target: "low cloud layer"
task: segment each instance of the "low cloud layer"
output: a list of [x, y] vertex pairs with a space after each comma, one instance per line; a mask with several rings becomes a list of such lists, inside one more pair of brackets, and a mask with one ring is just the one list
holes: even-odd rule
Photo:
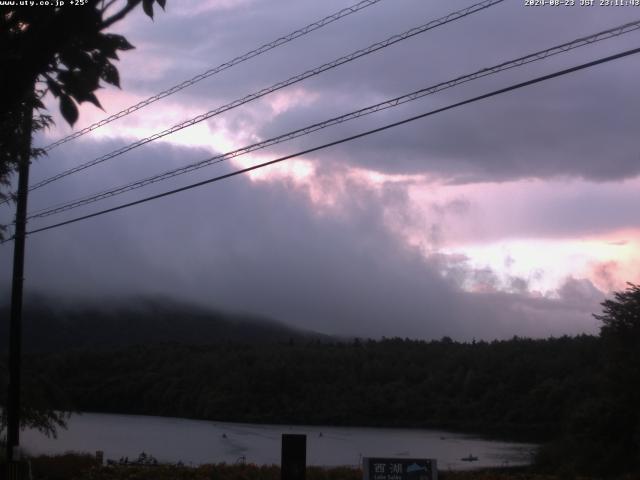
[[[633, 127], [640, 122], [634, 100], [639, 94], [634, 82], [638, 63], [631, 57], [445, 113], [340, 148], [342, 161], [386, 172], [433, 173], [454, 182], [501, 181], [535, 177], [541, 179], [575, 177], [598, 181], [616, 180], [638, 176], [640, 150]], [[629, 21], [627, 8], [589, 8], [539, 9], [523, 7], [520, 2], [504, 3], [340, 67], [299, 84], [317, 101], [273, 115], [265, 115], [260, 102], [225, 116], [230, 119], [244, 111], [259, 110], [264, 121], [254, 118], [255, 131], [263, 138], [481, 69], [501, 62], [579, 38]], [[159, 75], [132, 76], [128, 89], [152, 92], [190, 76], [186, 66], [195, 73], [222, 62], [344, 6], [341, 2], [328, 2], [311, 6], [286, 1], [276, 8], [258, 1], [229, 3], [228, 9], [201, 10], [199, 18], [168, 14], [159, 17], [160, 25], [149, 25], [141, 16], [124, 30], [142, 39], [141, 50], [123, 60], [124, 67], [140, 61], [158, 65]], [[393, 35], [470, 5], [467, 0], [435, 5], [409, 0], [400, 8], [385, 1], [186, 90], [177, 95], [185, 104], [208, 110]], [[471, 97], [634, 47], [639, 37], [635, 32], [441, 93], [405, 107], [343, 126], [324, 137], [333, 139]], [[185, 50], [190, 52], [177, 63], [155, 61]], [[199, 34], [199, 42], [192, 38], [205, 24], [212, 34]], [[266, 28], [255, 29], [256, 22]]]
[[[610, 252], [630, 250], [638, 241], [640, 226], [631, 206], [637, 203], [639, 169], [637, 59], [633, 57], [450, 111], [377, 135], [306, 156], [297, 164], [259, 178], [242, 177], [29, 237], [26, 288], [71, 298], [160, 293], [218, 308], [259, 313], [304, 328], [330, 333], [366, 336], [452, 337], [462, 339], [595, 332], [598, 326], [592, 317], [607, 292], [633, 277], [638, 258]], [[34, 210], [192, 162], [629, 21], [627, 8], [525, 8], [521, 2], [506, 2], [303, 82], [40, 190], [29, 199]], [[64, 145], [33, 166], [32, 180], [38, 180], [370, 44], [470, 5], [471, 1], [432, 2], [387, 0], [205, 81], [98, 131], [96, 136]], [[115, 28], [137, 46], [119, 64], [124, 91], [109, 90], [99, 95], [109, 114], [333, 12], [350, 3], [247, 0], [211, 2], [175, 0], [152, 23], [139, 11]], [[266, 160], [354, 134], [516, 83], [637, 46], [638, 32], [430, 96], [413, 103], [274, 147], [253, 158]], [[239, 162], [204, 170], [51, 219], [57, 221], [231, 171]], [[476, 253], [502, 242], [530, 242], [530, 258], [505, 250], [497, 259]], [[557, 255], [584, 240], [593, 256]], [[102, 117], [92, 106], [83, 106], [79, 128]], [[43, 143], [70, 132], [61, 119]], [[0, 286], [8, 296], [9, 268], [4, 268]], [[11, 248], [0, 249], [1, 264], [10, 265]], [[555, 283], [542, 292], [538, 285], [549, 275]], [[534, 267], [556, 263], [555, 273]], [[32, 228], [48, 224], [49, 220], [31, 221]], [[10, 221], [10, 211], [3, 210], [1, 219]]]
[[[590, 316], [604, 296], [586, 280], [566, 282], [555, 298], [534, 298], [525, 286], [508, 293], [491, 288], [490, 273], [476, 271], [461, 257], [442, 255], [425, 256], [419, 248], [408, 245], [398, 233], [398, 222], [403, 222], [402, 211], [409, 211], [408, 197], [395, 185], [374, 188], [365, 182], [348, 180], [333, 191], [335, 203], [319, 212], [306, 187], [289, 180], [255, 182], [244, 176], [211, 187], [207, 187], [32, 236], [28, 243], [26, 284], [29, 291], [45, 291], [67, 298], [111, 296], [152, 293], [166, 295], [218, 308], [260, 313], [297, 326], [326, 333], [378, 337], [383, 335], [436, 338], [446, 335], [461, 339], [507, 337], [517, 334], [537, 336], [594, 331], [594, 322]], [[160, 146], [149, 148], [147, 155], [166, 153], [172, 152]], [[177, 148], [172, 151], [174, 157], [195, 155]], [[3, 263], [9, 264], [10, 249], [0, 251]], [[385, 212], [391, 212], [395, 223], [391, 229]], [[336, 184], [328, 177], [323, 180], [326, 188]], [[9, 275], [5, 273], [3, 283], [6, 287]], [[414, 222], [410, 214], [404, 220]]]

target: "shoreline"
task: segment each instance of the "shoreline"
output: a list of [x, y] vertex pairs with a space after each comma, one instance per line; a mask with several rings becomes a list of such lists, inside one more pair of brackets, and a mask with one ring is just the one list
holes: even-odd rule
[[[314, 429], [319, 427], [330, 428], [375, 429], [416, 431], [430, 431], [448, 433], [452, 433], [470, 438], [490, 441], [539, 445], [553, 439], [548, 436], [530, 434], [534, 427], [530, 427], [529, 433], [515, 432], [523, 427], [514, 426], [506, 427], [481, 428], [474, 424], [467, 426], [460, 423], [431, 423], [419, 424], [409, 422], [394, 424], [386, 422], [373, 422], [369, 424], [351, 423], [346, 422], [340, 423], [323, 423], [305, 422], [299, 423], [274, 420], [265, 421], [229, 420], [185, 416], [185, 417], [159, 415], [144, 413], [133, 413], [113, 411], [79, 411], [77, 412], [70, 412], [71, 416], [94, 415], [114, 415], [128, 417], [143, 417], [153, 419], [158, 419], [203, 422], [209, 422], [215, 424], [225, 424], [241, 426], [276, 427], [289, 427]], [[544, 428], [538, 426], [536, 430]]]
[[[281, 437], [283, 433], [307, 434], [308, 465], [330, 467], [359, 465], [361, 456], [437, 458], [442, 468], [460, 470], [481, 467], [495, 467], [505, 465], [529, 465], [538, 445], [481, 438], [476, 435], [443, 430], [421, 429], [303, 425], [257, 424], [206, 421], [170, 417], [85, 413], [71, 417], [68, 430], [60, 431], [58, 440], [49, 440], [32, 430], [23, 433], [23, 445], [35, 454], [58, 454], [67, 451], [104, 451], [106, 458], [117, 460], [122, 457], [134, 458], [144, 450], [162, 462], [174, 463], [180, 460], [197, 464], [224, 461], [231, 463], [242, 457], [258, 465], [278, 464], [280, 460]], [[471, 454], [481, 458], [478, 463], [466, 463], [460, 459]]]

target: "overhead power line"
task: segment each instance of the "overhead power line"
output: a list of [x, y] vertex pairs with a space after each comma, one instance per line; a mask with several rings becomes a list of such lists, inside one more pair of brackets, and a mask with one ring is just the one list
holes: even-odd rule
[[383, 0], [364, 0], [330, 15], [268, 43], [219, 65], [167, 89], [138, 103], [82, 129], [44, 147], [45, 152], [63, 144], [86, 134], [118, 119], [128, 115], [149, 105], [225, 70], [310, 33], [345, 17], [378, 3]]
[[635, 54], [640, 53], [640, 47], [619, 53], [550, 74], [542, 76], [497, 90], [440, 108], [396, 122], [387, 125], [315, 147], [253, 166], [222, 175], [162, 193], [79, 217], [29, 231], [27, 234], [32, 234], [52, 229], [137, 205], [209, 184], [271, 165], [296, 157], [324, 149], [374, 134], [452, 109], [542, 82]]
[[107, 154], [48, 178], [37, 183], [31, 187], [30, 191], [40, 188], [50, 183], [116, 157], [136, 148], [230, 110], [276, 91], [354, 60], [440, 26], [455, 21], [488, 8], [504, 1], [505, 0], [485, 0], [460, 10], [456, 11], [440, 18], [398, 34], [325, 64], [297, 75], [222, 106], [147, 137]]
[[61, 203], [30, 213], [28, 219], [45, 217], [73, 209], [130, 191], [233, 158], [315, 132], [322, 129], [400, 105], [449, 88], [510, 69], [537, 61], [587, 45], [622, 35], [640, 29], [640, 19], [584, 37], [492, 66], [425, 88], [336, 117], [222, 154], [218, 155], [181, 167], [78, 199]]

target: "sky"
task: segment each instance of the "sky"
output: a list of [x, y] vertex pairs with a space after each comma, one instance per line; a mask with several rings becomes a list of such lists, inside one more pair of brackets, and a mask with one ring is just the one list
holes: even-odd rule
[[[371, 136], [296, 157], [285, 162], [120, 211], [29, 236], [24, 289], [74, 300], [160, 295], [228, 311], [254, 313], [321, 333], [370, 337], [452, 338], [460, 340], [597, 333], [600, 302], [630, 282], [640, 282], [640, 220], [633, 205], [640, 203], [639, 88], [640, 56], [635, 55], [430, 116]], [[29, 211], [34, 211], [194, 162], [640, 18], [640, 6], [525, 6], [524, 0], [507, 0], [488, 9], [431, 30], [268, 95], [32, 192]], [[55, 101], [46, 99], [57, 125], [34, 141], [43, 146], [198, 74], [355, 3], [342, 0], [169, 0], [165, 12], [157, 11], [153, 22], [139, 10], [114, 26], [112, 32], [125, 35], [137, 49], [122, 53], [118, 66], [122, 88], [105, 87], [97, 93], [105, 111], [84, 104], [73, 130], [60, 118]], [[216, 75], [55, 149], [32, 165], [31, 184], [320, 65], [473, 4], [469, 1], [383, 0], [370, 7]], [[640, 46], [638, 31], [454, 87], [415, 101], [62, 214], [30, 221], [31, 230], [327, 143], [540, 76]], [[8, 299], [12, 248], [0, 247], [2, 293]], [[12, 211], [3, 205], [0, 220], [9, 221]]]

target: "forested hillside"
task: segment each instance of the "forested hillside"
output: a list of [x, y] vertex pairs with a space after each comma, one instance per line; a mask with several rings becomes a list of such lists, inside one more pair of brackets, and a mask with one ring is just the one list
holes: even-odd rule
[[[73, 303], [58, 302], [51, 298], [37, 296], [26, 299], [23, 323], [24, 349], [29, 352], [49, 352], [79, 349], [103, 350], [142, 344], [150, 345], [168, 342], [178, 342], [186, 344], [207, 344], [224, 341], [247, 343], [293, 339], [319, 338], [329, 338], [322, 335], [303, 331], [263, 317], [214, 311], [187, 303], [160, 298], [141, 297], [98, 302], [84, 301]], [[8, 338], [9, 307], [3, 305], [0, 309], [0, 338]], [[8, 342], [0, 342], [0, 353], [8, 348]]]
[[[52, 332], [50, 347], [24, 357], [24, 400], [27, 411], [68, 410], [171, 416], [225, 421], [407, 427], [439, 427], [547, 443], [540, 451], [539, 464], [598, 473], [637, 471], [640, 464], [640, 313], [640, 287], [633, 285], [603, 304], [601, 335], [537, 339], [514, 338], [506, 341], [459, 343], [447, 338], [430, 341], [399, 339], [338, 341], [262, 324], [251, 334], [242, 334], [252, 323], [236, 324], [237, 336], [206, 337], [213, 330], [183, 332], [170, 342], [159, 343], [180, 325], [187, 329], [198, 322], [166, 310], [156, 310], [159, 333], [153, 331], [153, 311], [146, 310], [149, 345], [130, 346], [135, 336], [119, 343], [125, 347], [91, 349], [85, 340], [78, 349], [61, 349]], [[6, 365], [0, 356], [0, 377], [6, 376]], [[275, 339], [262, 330], [280, 333]], [[90, 323], [96, 328], [104, 317]], [[1, 379], [0, 390], [6, 387], [6, 379]], [[125, 327], [130, 318], [119, 320]]]
[[498, 342], [455, 343], [449, 340], [426, 342], [397, 339], [328, 344], [312, 341], [251, 344], [224, 343], [206, 346], [165, 345], [104, 352], [74, 352], [29, 358], [30, 368], [59, 385], [72, 407], [78, 410], [175, 416], [230, 421], [402, 426], [438, 426], [512, 435], [528, 438], [548, 438], [559, 433], [561, 421], [595, 386], [594, 372], [598, 366], [597, 337], [583, 337], [541, 340], [516, 339]]

